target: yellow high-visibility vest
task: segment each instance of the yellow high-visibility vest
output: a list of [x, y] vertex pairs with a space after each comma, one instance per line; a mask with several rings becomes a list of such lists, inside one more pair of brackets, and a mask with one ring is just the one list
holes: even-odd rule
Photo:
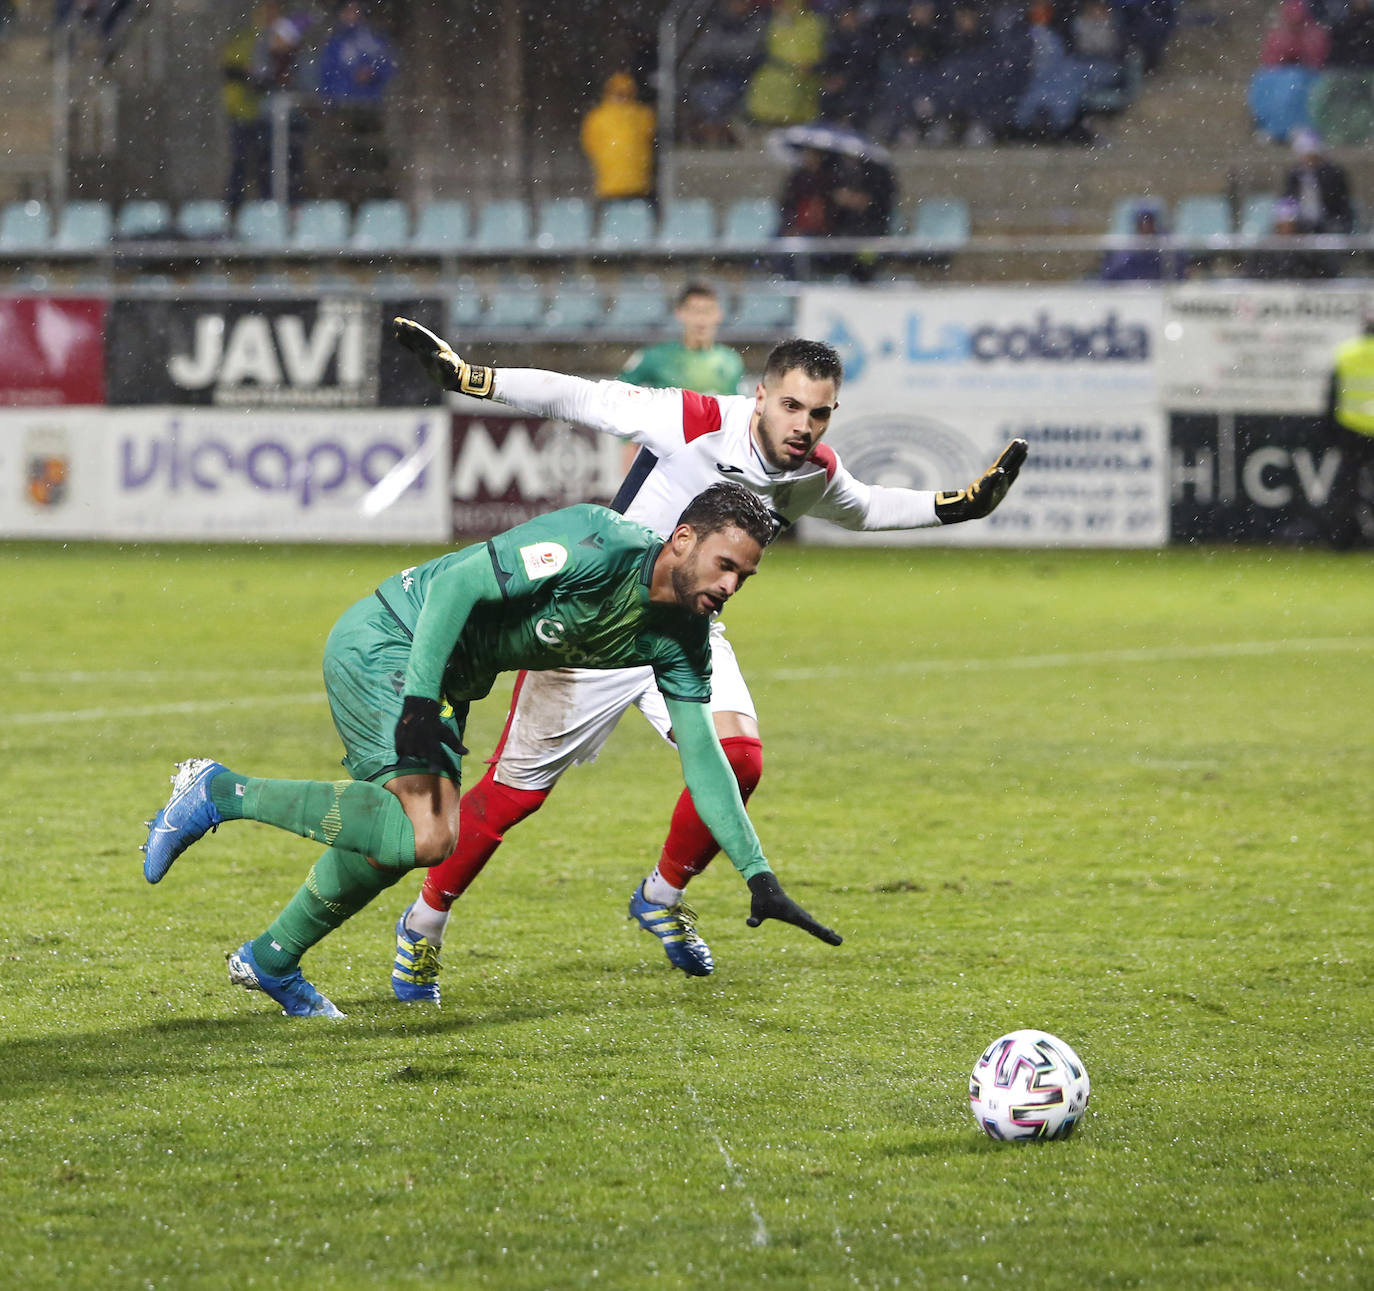
[[1374, 436], [1374, 336], [1365, 336], [1345, 342], [1337, 350], [1335, 362], [1336, 388], [1335, 415], [1337, 421], [1347, 429], [1363, 434]]

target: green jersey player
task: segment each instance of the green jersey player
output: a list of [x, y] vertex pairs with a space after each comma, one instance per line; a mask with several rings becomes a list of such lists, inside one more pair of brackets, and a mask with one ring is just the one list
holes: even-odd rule
[[649, 666], [670, 710], [685, 779], [701, 812], [751, 888], [751, 927], [770, 917], [793, 923], [833, 945], [841, 940], [787, 898], [769, 868], [710, 720], [710, 619], [752, 574], [773, 531], [773, 519], [752, 492], [724, 482], [693, 498], [668, 539], [605, 508], [582, 504], [528, 522], [477, 546], [402, 571], [344, 613], [328, 637], [324, 660], [325, 688], [351, 780], [320, 782], [252, 778], [203, 757], [180, 763], [170, 800], [150, 823], [143, 870], [149, 882], [158, 883], [184, 849], [228, 819], [253, 819], [327, 844], [304, 884], [267, 930], [228, 956], [231, 981], [269, 994], [292, 1016], [343, 1016], [303, 975], [299, 964], [306, 951], [406, 872], [446, 860], [457, 842], [463, 730], [469, 703], [487, 695], [499, 671]]
[[736, 350], [716, 342], [715, 337], [722, 320], [721, 304], [715, 289], [702, 282], [689, 282], [677, 298], [675, 314], [682, 329], [682, 341], [658, 344], [634, 353], [620, 374], [620, 380], [635, 385], [652, 388], [682, 388], [705, 394], [732, 395], [740, 393], [745, 372], [742, 357]]

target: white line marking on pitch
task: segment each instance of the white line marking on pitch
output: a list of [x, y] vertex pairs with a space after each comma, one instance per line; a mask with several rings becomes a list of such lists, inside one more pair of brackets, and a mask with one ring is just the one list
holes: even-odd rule
[[[688, 1082], [686, 1088], [692, 1099], [698, 1116], [717, 1146], [725, 1165], [733, 1187], [742, 1192], [754, 1224], [754, 1232], [750, 1241], [753, 1246], [761, 1248], [770, 1245], [770, 1236], [752, 1196], [748, 1191], [742, 1173], [732, 1158], [710, 1116], [705, 1109], [694, 1085]], [[681, 1047], [681, 1037], [678, 1041], [679, 1066], [685, 1066], [685, 1060]]]
[[197, 714], [246, 707], [258, 707], [279, 704], [318, 704], [326, 701], [322, 688], [316, 692], [267, 696], [246, 696], [213, 700], [195, 700], [136, 706], [115, 706], [64, 711], [14, 714], [3, 719], [4, 726], [34, 726], [54, 724]]

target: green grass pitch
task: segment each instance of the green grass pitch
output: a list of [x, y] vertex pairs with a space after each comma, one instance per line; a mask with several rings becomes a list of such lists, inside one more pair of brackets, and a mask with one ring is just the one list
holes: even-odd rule
[[[228, 825], [198, 845], [156, 889], [141, 879], [142, 821], [164, 802], [174, 759], [210, 753], [249, 773], [334, 779], [339, 752], [317, 678], [322, 641], [335, 616], [386, 574], [429, 553], [391, 549], [1, 545], [0, 862], [0, 1264], [6, 1285], [28, 1288], [277, 1288], [1008, 1287], [1277, 1288], [1374, 1285], [1374, 933], [1374, 570], [1366, 557], [1261, 549], [1148, 552], [774, 551], [728, 615], [763, 720], [767, 768], [751, 814], [789, 892], [847, 939], [834, 949], [776, 924], [748, 930], [745, 886], [722, 859], [691, 890], [719, 969], [702, 981], [670, 971], [655, 942], [624, 919], [629, 890], [653, 862], [680, 782], [675, 758], [632, 713], [597, 764], [574, 771], [471, 889], [450, 928], [442, 1010], [404, 1008], [389, 995], [392, 925], [416, 882], [391, 890], [306, 958], [308, 973], [350, 1016], [342, 1023], [285, 1020], [266, 997], [228, 986], [223, 955], [262, 928], [302, 879], [316, 848], [256, 824]], [[967, 1109], [967, 1075], [988, 1040], [1023, 1025], [1055, 1031], [1079, 1050], [1094, 1083], [1083, 1131], [1064, 1143], [1000, 1146], [980, 1134]], [[475, 709], [468, 743], [484, 755], [500, 732], [507, 689]]]

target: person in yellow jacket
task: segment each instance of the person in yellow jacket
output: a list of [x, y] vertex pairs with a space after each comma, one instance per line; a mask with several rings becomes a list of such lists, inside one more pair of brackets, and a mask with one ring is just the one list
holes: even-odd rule
[[586, 114], [581, 126], [581, 145], [593, 168], [595, 195], [600, 202], [634, 199], [652, 199], [654, 190], [654, 148], [656, 117], [654, 110], [637, 99], [635, 82], [628, 73], [618, 72], [608, 78], [601, 101]]
[[1373, 536], [1365, 527], [1366, 513], [1374, 513], [1371, 501], [1374, 497], [1374, 306], [1366, 310], [1363, 335], [1344, 342], [1337, 348], [1330, 382], [1328, 410], [1340, 456], [1340, 464], [1328, 498], [1330, 526], [1328, 535], [1332, 546], [1343, 549], [1363, 544]]

